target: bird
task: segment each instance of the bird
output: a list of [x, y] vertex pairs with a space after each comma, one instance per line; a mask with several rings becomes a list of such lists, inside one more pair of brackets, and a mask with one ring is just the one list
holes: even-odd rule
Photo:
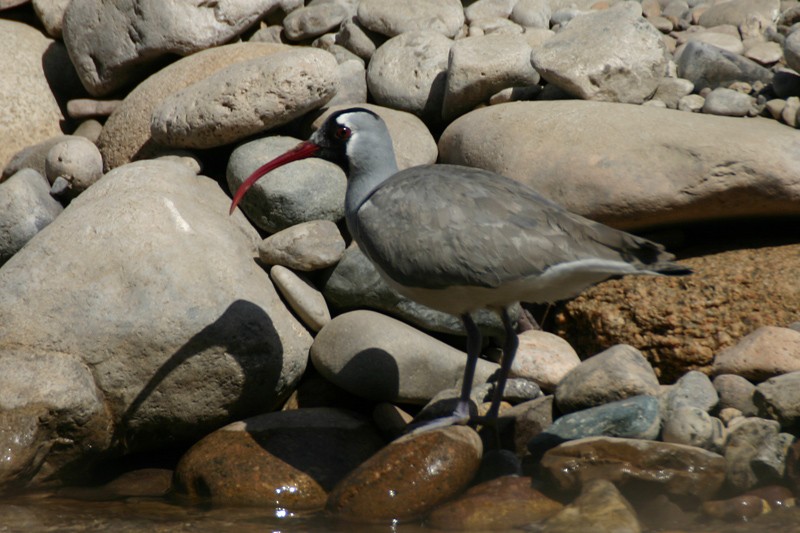
[[509, 309], [520, 302], [550, 303], [575, 297], [585, 289], [609, 278], [629, 274], [685, 275], [692, 271], [676, 262], [661, 244], [601, 224], [566, 210], [518, 181], [489, 171], [466, 166], [439, 164], [417, 166], [398, 171], [391, 135], [384, 121], [374, 111], [356, 107], [333, 112], [307, 141], [258, 168], [239, 187], [233, 197], [230, 210], [231, 215], [252, 185], [272, 170], [296, 160], [314, 157], [337, 163], [346, 173], [345, 218], [349, 233], [386, 282], [401, 295], [429, 307], [459, 317], [466, 333], [467, 356], [459, 398], [452, 414], [425, 424], [427, 429], [470, 422], [470, 393], [482, 345], [481, 333], [472, 316], [479, 309], [489, 309], [500, 315], [505, 335], [501, 363], [489, 410], [480, 422], [487, 424], [497, 420], [506, 382], [519, 343]]

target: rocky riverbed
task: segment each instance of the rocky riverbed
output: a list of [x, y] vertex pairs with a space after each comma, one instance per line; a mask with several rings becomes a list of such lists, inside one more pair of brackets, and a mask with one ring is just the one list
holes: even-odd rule
[[[474, 0], [242, 0], [226, 2], [120, 0], [0, 0], [0, 451], [0, 531], [329, 529], [593, 531], [800, 531], [794, 499], [800, 488], [800, 171], [800, 2], [772, 0]], [[457, 319], [406, 300], [387, 286], [349, 237], [342, 219], [346, 176], [338, 166], [319, 160], [296, 161], [261, 180], [229, 217], [230, 194], [255, 168], [308, 136], [334, 109], [365, 106], [380, 115], [390, 128], [400, 168], [436, 162], [481, 167], [515, 178], [577, 213], [665, 243], [695, 274], [679, 278], [639, 277], [607, 281], [571, 301], [516, 309], [521, 344], [497, 428], [459, 426], [404, 436], [407, 424], [451, 411], [465, 361], [463, 333]], [[475, 413], [486, 412], [502, 338], [486, 341], [472, 391]], [[488, 338], [502, 331], [497, 317], [482, 313], [477, 320]]]

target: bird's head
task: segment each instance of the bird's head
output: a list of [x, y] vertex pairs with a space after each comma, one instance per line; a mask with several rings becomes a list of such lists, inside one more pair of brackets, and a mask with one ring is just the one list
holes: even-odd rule
[[[247, 191], [262, 177], [271, 171], [291, 162], [311, 157], [325, 159], [342, 167], [345, 173], [349, 173], [351, 167], [382, 155], [370, 149], [370, 145], [385, 137], [391, 142], [384, 122], [376, 113], [363, 108], [350, 108], [332, 113], [319, 129], [313, 133], [309, 140], [300, 143], [290, 150], [258, 168], [240, 185], [233, 198], [230, 213], [234, 211]], [[392, 151], [390, 155], [395, 158]]]

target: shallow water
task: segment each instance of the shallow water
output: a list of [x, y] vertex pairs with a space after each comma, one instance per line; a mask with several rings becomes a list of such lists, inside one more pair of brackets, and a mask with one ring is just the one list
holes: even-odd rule
[[[186, 505], [164, 498], [131, 498], [109, 501], [88, 501], [66, 498], [50, 494], [37, 494], [15, 497], [4, 497], [0, 502], [0, 532], [6, 533], [27, 532], [116, 532], [123, 533], [146, 532], [150, 533], [171, 532], [215, 533], [312, 532], [336, 532], [377, 533], [385, 532], [420, 533], [431, 530], [417, 523], [371, 525], [354, 523], [336, 519], [323, 513], [296, 515], [273, 509], [243, 508], [208, 508]], [[705, 522], [700, 519], [688, 527], [676, 528], [652, 527], [643, 531], [654, 533], [660, 531], [695, 533], [800, 533], [800, 507], [786, 510], [779, 510], [759, 517], [749, 523]]]

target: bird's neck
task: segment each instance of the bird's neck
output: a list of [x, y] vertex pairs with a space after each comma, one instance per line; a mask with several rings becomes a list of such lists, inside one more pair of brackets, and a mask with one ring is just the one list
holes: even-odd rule
[[[363, 204], [378, 187], [398, 171], [394, 152], [389, 138], [385, 146], [377, 147], [373, 146], [371, 150], [363, 152], [356, 157], [348, 157], [348, 183], [345, 201], [345, 216], [350, 230], [356, 238], [358, 233], [357, 224], [357, 212]], [[377, 139], [372, 139], [373, 143]]]

